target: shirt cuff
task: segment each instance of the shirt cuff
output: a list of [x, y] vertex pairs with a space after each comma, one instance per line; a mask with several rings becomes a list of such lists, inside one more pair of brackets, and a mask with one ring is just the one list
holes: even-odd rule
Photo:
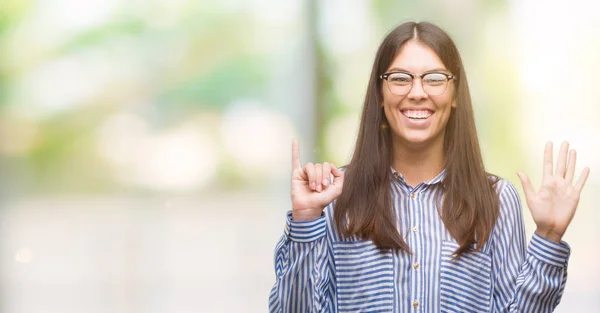
[[564, 267], [567, 265], [570, 254], [570, 246], [566, 242], [562, 241], [558, 243], [545, 238], [536, 233], [535, 232], [528, 247], [528, 253], [532, 255], [536, 258], [546, 263], [560, 267]]
[[287, 215], [286, 224], [284, 234], [287, 239], [296, 242], [301, 242], [305, 243], [314, 241], [326, 235], [326, 219], [323, 214], [319, 217], [315, 219], [311, 220], [303, 221], [292, 221], [292, 212], [288, 210]]

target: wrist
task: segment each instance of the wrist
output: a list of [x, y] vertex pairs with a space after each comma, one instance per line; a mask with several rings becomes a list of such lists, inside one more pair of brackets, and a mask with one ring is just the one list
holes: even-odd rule
[[306, 221], [313, 220], [321, 216], [322, 211], [318, 212], [308, 212], [298, 211], [292, 210], [292, 220], [295, 221]]
[[551, 230], [549, 230], [537, 228], [535, 232], [542, 237], [557, 243], [560, 243], [562, 239], [562, 234], [557, 233]]

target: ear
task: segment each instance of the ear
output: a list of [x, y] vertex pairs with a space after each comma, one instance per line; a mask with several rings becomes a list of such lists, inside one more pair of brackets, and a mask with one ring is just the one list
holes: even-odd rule
[[453, 108], [457, 108], [455, 107], [457, 106], [456, 99], [454, 99], [451, 104], [452, 109]]

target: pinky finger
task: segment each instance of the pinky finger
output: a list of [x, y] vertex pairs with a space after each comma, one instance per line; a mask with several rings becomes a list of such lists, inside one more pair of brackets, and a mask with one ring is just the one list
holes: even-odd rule
[[587, 166], [582, 172], [582, 173], [575, 186], [575, 187], [580, 193], [583, 188], [586, 182], [590, 172], [590, 170]]

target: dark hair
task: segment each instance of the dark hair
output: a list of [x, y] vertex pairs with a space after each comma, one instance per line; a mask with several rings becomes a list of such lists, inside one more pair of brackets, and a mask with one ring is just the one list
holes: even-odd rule
[[455, 85], [456, 108], [452, 109], [446, 126], [444, 143], [445, 163], [445, 175], [442, 181], [443, 202], [438, 211], [447, 229], [460, 246], [455, 252], [457, 257], [470, 250], [474, 243], [479, 250], [488, 240], [499, 214], [499, 197], [495, 189], [497, 177], [486, 173], [483, 162], [477, 135], [469, 90], [461, 58], [455, 45], [447, 33], [435, 25], [427, 22], [406, 22], [397, 27], [388, 34], [381, 44], [375, 58], [365, 98], [357, 141], [352, 159], [346, 170], [343, 191], [335, 204], [334, 217], [336, 226], [345, 237], [356, 236], [363, 239], [371, 239], [380, 249], [399, 249], [411, 252], [396, 227], [395, 216], [392, 206], [390, 187], [392, 154], [392, 143], [391, 130], [380, 126], [387, 123], [383, 109], [382, 80], [378, 77], [385, 72], [405, 43], [413, 39], [432, 49], [451, 73], [456, 76]]

